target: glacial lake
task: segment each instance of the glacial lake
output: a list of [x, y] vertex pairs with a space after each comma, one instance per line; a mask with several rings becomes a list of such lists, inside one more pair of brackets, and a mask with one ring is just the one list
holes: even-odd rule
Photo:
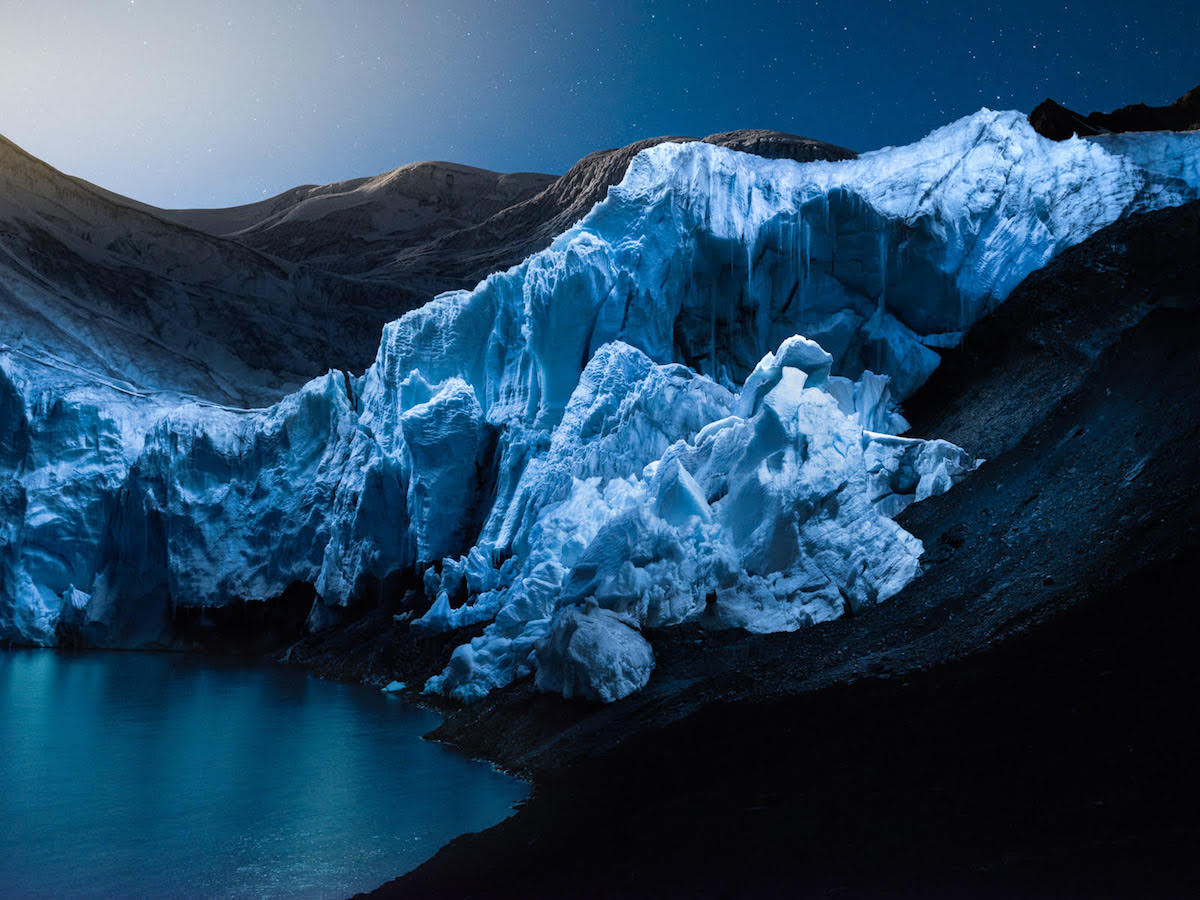
[[528, 786], [421, 737], [439, 723], [436, 716], [369, 688], [317, 680], [298, 670], [163, 653], [98, 652], [70, 654], [54, 651], [0, 650], [0, 897], [343, 897], [376, 887], [414, 867], [459, 833], [481, 830], [507, 817]]

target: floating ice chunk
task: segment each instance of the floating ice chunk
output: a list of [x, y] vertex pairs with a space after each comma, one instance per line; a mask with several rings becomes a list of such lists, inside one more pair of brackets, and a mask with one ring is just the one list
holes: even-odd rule
[[396, 693], [405, 690], [406, 686], [405, 682], [394, 680], [385, 685], [381, 690], [385, 693]]

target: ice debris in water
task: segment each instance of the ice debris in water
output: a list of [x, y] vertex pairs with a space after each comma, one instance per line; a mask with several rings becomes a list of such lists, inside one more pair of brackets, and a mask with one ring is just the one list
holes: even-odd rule
[[1200, 189], [1200, 134], [1126, 135], [1117, 140], [1047, 142], [1017, 113], [982, 110], [911, 144], [836, 163], [767, 160], [700, 143], [659, 145], [636, 156], [620, 186], [547, 249], [470, 290], [445, 294], [385, 327], [375, 363], [359, 378], [332, 371], [266, 410], [232, 410], [106, 384], [81, 368], [0, 351], [0, 639], [49, 644], [67, 636], [110, 647], [171, 641], [173, 616], [246, 600], [268, 600], [299, 584], [316, 591], [308, 623], [315, 629], [340, 621], [351, 600], [398, 572], [420, 576], [433, 605], [410, 627], [432, 631], [486, 625], [425, 688], [470, 700], [531, 671], [540, 689], [614, 701], [645, 683], [655, 664], [642, 630], [699, 618], [760, 631], [798, 628], [892, 596], [917, 573], [921, 545], [890, 519], [907, 504], [945, 490], [974, 465], [967, 452], [944, 442], [897, 437], [907, 428], [897, 405], [932, 373], [939, 355], [1032, 270], [1120, 216], [1193, 200]]

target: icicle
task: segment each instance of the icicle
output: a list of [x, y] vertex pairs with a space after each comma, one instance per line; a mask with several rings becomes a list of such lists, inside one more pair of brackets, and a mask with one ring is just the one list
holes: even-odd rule
[[719, 290], [719, 277], [713, 284], [710, 297], [710, 352], [709, 356], [710, 360], [710, 376], [715, 380], [717, 376], [716, 367], [715, 332], [716, 328], [716, 310], [717, 298]]
[[790, 256], [788, 265], [785, 273], [786, 281], [793, 281], [796, 285], [796, 293], [802, 296], [803, 286], [803, 269], [801, 260], [803, 247], [804, 223], [802, 215], [797, 218], [796, 224], [789, 247]]
[[811, 243], [811, 229], [806, 220], [802, 220], [803, 255], [804, 277], [800, 294], [800, 312], [802, 321], [806, 311], [812, 276]]
[[[756, 354], [766, 350], [761, 349], [765, 346], [761, 310], [754, 304], [753, 287], [754, 259], [754, 243], [758, 235], [753, 238], [748, 237], [745, 247], [747, 273], [746, 278], [744, 296], [744, 308], [755, 316], [756, 331], [754, 349]], [[736, 311], [731, 300], [729, 320], [727, 324], [727, 331], [732, 334], [734, 323], [737, 319]]]
[[754, 245], [757, 239], [757, 234], [753, 238], [748, 240], [745, 247], [747, 269], [745, 294], [748, 302], [752, 302], [753, 292], [754, 262]]
[[825, 200], [826, 224], [826, 234], [829, 242], [830, 252], [830, 275], [834, 276], [836, 272], [837, 240], [836, 222], [834, 220], [830, 206], [828, 195], [826, 195]]
[[804, 242], [803, 249], [806, 281], [811, 279], [811, 270], [812, 266], [811, 257], [811, 229], [806, 220], [803, 223], [803, 238]]
[[886, 295], [888, 248], [888, 238], [886, 226], [878, 234], [878, 245], [880, 276], [880, 283], [878, 301], [878, 309], [881, 316], [885, 309], [886, 303]]

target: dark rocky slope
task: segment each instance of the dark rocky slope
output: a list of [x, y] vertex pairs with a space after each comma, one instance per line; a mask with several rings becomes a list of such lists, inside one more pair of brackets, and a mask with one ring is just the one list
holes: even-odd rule
[[1192, 896], [1200, 885], [1191, 858], [1198, 838], [1200, 666], [1191, 647], [1200, 615], [1193, 600], [1200, 571], [1200, 419], [1200, 203], [1114, 224], [1023, 283], [996, 314], [979, 324], [910, 406], [916, 433], [959, 441], [992, 459], [955, 491], [910, 508], [901, 521], [926, 543], [925, 574], [893, 600], [861, 614], [794, 634], [754, 635], [689, 627], [655, 635], [658, 668], [644, 692], [602, 709], [537, 695], [520, 683], [450, 718], [437, 736], [535, 778], [538, 794], [518, 815], [485, 833], [459, 838], [418, 870], [380, 890], [379, 896], [847, 896]]
[[454, 232], [480, 224], [503, 210], [534, 197], [556, 181], [556, 176], [534, 173], [499, 173], [447, 162], [416, 162], [382, 175], [290, 191], [280, 197], [275, 209], [263, 209], [247, 224], [214, 218], [234, 213], [249, 214], [253, 209], [166, 211], [171, 218], [208, 231], [220, 226], [225, 234], [250, 247], [292, 261], [318, 265], [343, 274], [365, 274], [389, 262], [399, 248], [422, 244]]
[[1129, 105], [1108, 113], [1094, 112], [1086, 116], [1073, 111], [1048, 98], [1034, 108], [1029, 117], [1030, 124], [1042, 135], [1053, 140], [1065, 140], [1075, 135], [1084, 136], [1135, 131], [1185, 131], [1200, 128], [1200, 86], [1197, 86], [1172, 103], [1161, 107], [1151, 107], [1144, 104]]
[[397, 309], [409, 308], [425, 299], [398, 286], [370, 282], [274, 258], [242, 244], [173, 223], [55, 170], [0, 137], [0, 315], [4, 322], [3, 345], [47, 364], [62, 365], [144, 390], [181, 390], [225, 404], [262, 404], [331, 367], [363, 368], [373, 359], [381, 324]]

